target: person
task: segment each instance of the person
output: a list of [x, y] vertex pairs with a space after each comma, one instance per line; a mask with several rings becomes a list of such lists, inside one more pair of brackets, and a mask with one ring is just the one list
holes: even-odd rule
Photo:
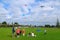
[[44, 34], [46, 34], [46, 28], [44, 31]]
[[22, 33], [24, 37], [25, 35], [25, 30], [23, 28]]
[[16, 31], [16, 36], [19, 37], [20, 33], [20, 28], [17, 28]]
[[14, 36], [15, 30], [13, 26], [12, 29], [12, 36]]
[[36, 36], [32, 31], [31, 34], [30, 32], [28, 36], [36, 37]]
[[36, 35], [32, 32], [31, 31], [31, 36], [36, 37]]

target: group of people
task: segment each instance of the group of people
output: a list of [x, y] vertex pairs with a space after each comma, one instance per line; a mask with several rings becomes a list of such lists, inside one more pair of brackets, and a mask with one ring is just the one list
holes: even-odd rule
[[25, 30], [24, 29], [22, 30], [21, 31], [19, 27], [13, 27], [12, 30], [12, 36], [20, 37], [18, 36], [22, 35], [25, 36]]
[[[20, 27], [12, 27], [12, 36], [20, 37], [18, 36], [23, 35], [24, 37], [26, 33], [24, 29], [20, 30]], [[33, 33], [35, 32], [30, 32], [29, 31], [28, 36], [32, 36], [35, 37], [37, 36]], [[45, 28], [44, 33], [45, 35], [47, 33]], [[39, 31], [39, 30], [38, 29], [38, 31]]]
[[[18, 36], [22, 35], [25, 36], [26, 33], [24, 29], [20, 30], [20, 27], [13, 27], [12, 30], [12, 36], [20, 37]], [[33, 32], [29, 32], [28, 35], [28, 36], [32, 36], [35, 37], [33, 36], [37, 37], [36, 36]]]
[[31, 32], [27, 35], [29, 36], [36, 37], [36, 35], [32, 32]]

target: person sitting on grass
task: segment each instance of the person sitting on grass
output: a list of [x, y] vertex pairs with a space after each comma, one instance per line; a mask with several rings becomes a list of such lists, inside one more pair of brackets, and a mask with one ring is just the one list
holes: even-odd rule
[[23, 28], [22, 33], [24, 37], [25, 35], [25, 30]]
[[20, 30], [19, 26], [16, 30], [16, 36], [19, 37], [20, 35]]
[[30, 32], [28, 36], [36, 37], [36, 36], [32, 31], [31, 34]]
[[31, 31], [31, 36], [34, 37], [36, 37], [36, 35], [32, 32]]

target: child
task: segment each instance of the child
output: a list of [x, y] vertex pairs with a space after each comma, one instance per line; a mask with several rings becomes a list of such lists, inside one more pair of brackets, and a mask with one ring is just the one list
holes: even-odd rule
[[19, 37], [20, 33], [20, 28], [18, 28], [17, 27], [16, 32], [17, 37]]
[[25, 35], [25, 30], [23, 28], [22, 33], [24, 37]]
[[36, 37], [36, 36], [32, 31], [31, 34], [30, 32], [28, 36]]
[[31, 36], [36, 37], [36, 36], [32, 31]]

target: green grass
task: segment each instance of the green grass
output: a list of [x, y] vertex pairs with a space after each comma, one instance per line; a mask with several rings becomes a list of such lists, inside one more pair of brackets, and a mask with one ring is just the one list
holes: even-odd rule
[[[15, 37], [12, 37], [12, 31], [11, 30], [13, 29], [9, 28], [0, 28], [0, 40], [60, 40], [60, 28], [46, 28], [47, 32], [46, 36], [45, 34], [44, 36], [44, 28], [26, 28], [22, 28], [20, 29], [25, 29], [26, 31], [26, 36], [22, 36], [22, 34], [19, 38]], [[36, 37], [29, 37], [27, 36], [29, 32], [34, 32], [36, 35]], [[41, 31], [39, 32], [37, 32], [38, 29]]]

